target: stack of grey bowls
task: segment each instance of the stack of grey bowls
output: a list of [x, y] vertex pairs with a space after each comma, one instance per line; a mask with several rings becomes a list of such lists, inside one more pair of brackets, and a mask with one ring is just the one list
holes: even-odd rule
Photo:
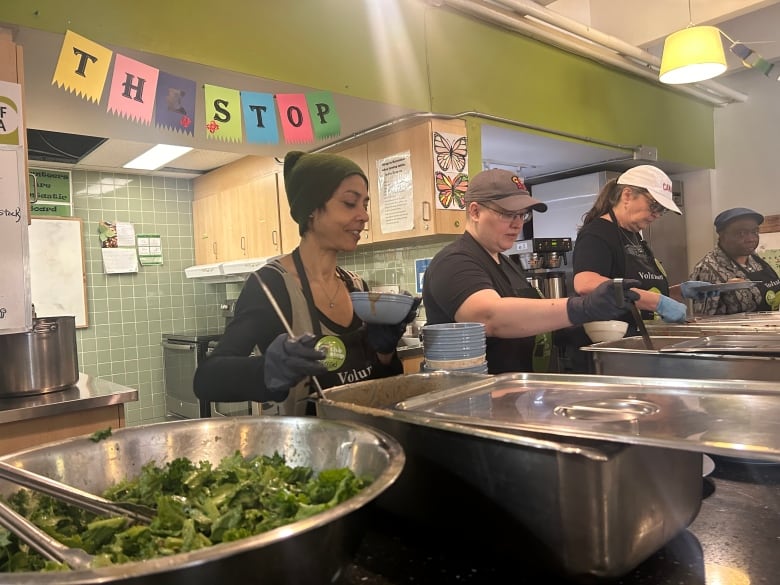
[[454, 323], [427, 325], [423, 327], [421, 336], [422, 340], [424, 359], [422, 366], [422, 372], [428, 372], [440, 370], [474, 373], [487, 373], [485, 330], [483, 323], [462, 322], [464, 323]]

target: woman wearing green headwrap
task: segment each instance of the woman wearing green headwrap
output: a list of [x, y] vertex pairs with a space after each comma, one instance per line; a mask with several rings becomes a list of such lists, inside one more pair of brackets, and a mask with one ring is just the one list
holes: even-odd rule
[[[275, 259], [248, 278], [236, 303], [234, 316], [211, 356], [198, 367], [194, 382], [195, 393], [200, 399], [219, 402], [240, 401], [276, 402], [278, 414], [298, 415], [314, 412], [305, 398], [313, 392], [309, 377], [315, 374], [322, 388], [403, 373], [395, 348], [407, 323], [414, 318], [419, 298], [405, 321], [396, 325], [365, 325], [354, 313], [349, 292], [368, 290], [367, 284], [357, 275], [337, 266], [337, 254], [355, 250], [368, 219], [368, 181], [362, 169], [349, 159], [337, 155], [292, 151], [285, 156], [284, 177], [291, 216], [299, 226], [300, 244], [292, 253]], [[269, 288], [296, 336], [291, 340], [259, 284], [258, 278]], [[263, 355], [249, 356], [255, 346]]]

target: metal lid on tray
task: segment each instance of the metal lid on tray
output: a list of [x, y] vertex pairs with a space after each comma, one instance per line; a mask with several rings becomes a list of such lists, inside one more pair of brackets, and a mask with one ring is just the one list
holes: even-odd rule
[[475, 425], [508, 431], [522, 431], [705, 452], [723, 455], [780, 461], [780, 391], [776, 384], [738, 380], [699, 380], [580, 375], [518, 373], [496, 376], [462, 386], [414, 397], [397, 404], [396, 409], [420, 414], [435, 420]]

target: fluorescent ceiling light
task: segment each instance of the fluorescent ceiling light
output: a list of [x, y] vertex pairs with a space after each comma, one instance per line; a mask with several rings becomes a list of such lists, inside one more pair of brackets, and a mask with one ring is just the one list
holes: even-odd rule
[[131, 161], [122, 166], [122, 168], [148, 170], [155, 170], [161, 168], [169, 162], [192, 150], [192, 147], [158, 144]]

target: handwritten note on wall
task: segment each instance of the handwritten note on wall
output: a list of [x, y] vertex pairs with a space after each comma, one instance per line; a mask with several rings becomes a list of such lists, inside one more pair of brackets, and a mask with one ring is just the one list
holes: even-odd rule
[[16, 83], [0, 82], [0, 252], [0, 329], [0, 333], [10, 333], [26, 331], [32, 327], [32, 312], [29, 281], [27, 227], [27, 205], [25, 176], [23, 119], [21, 103], [21, 87]]

